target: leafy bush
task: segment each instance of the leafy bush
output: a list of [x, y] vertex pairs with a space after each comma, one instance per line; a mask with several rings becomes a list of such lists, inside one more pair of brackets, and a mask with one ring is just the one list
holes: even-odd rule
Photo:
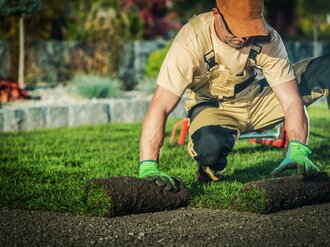
[[72, 82], [75, 87], [80, 95], [87, 98], [102, 98], [117, 97], [121, 95], [121, 92], [119, 88], [120, 87], [120, 83], [117, 79], [113, 79], [109, 77], [101, 77], [97, 75], [77, 75], [73, 78]]
[[68, 21], [66, 33], [69, 40], [81, 40], [90, 43], [97, 43], [106, 48], [108, 56], [104, 56], [104, 53], [98, 54], [95, 60], [109, 61], [111, 66], [109, 68], [111, 72], [116, 72], [120, 57], [123, 44], [130, 40], [138, 40], [142, 39], [144, 28], [144, 22], [138, 14], [137, 7], [134, 5], [128, 6], [125, 2], [118, 0], [107, 1], [101, 0], [80, 0], [78, 1], [72, 1], [71, 6], [72, 4], [71, 18], [67, 18]]
[[156, 50], [150, 54], [147, 60], [145, 77], [146, 76], [148, 78], [156, 78], [158, 74], [164, 59], [170, 47], [171, 43], [171, 42], [163, 48], [161, 49]]
[[138, 84], [138, 80], [134, 70], [127, 70], [119, 77], [122, 82], [122, 84], [121, 86], [124, 91], [130, 91], [135, 89], [135, 88]]

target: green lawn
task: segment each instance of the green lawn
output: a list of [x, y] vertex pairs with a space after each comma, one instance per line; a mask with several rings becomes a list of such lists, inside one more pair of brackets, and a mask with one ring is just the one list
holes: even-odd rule
[[[78, 214], [93, 214], [88, 211], [84, 194], [84, 185], [87, 180], [93, 178], [104, 178], [114, 176], [134, 176], [138, 173], [139, 149], [139, 139], [141, 128], [141, 123], [133, 124], [114, 124], [73, 128], [63, 128], [52, 130], [43, 130], [30, 132], [0, 133], [0, 208], [14, 208], [37, 209]], [[191, 159], [186, 150], [186, 146], [172, 146], [168, 144], [170, 132], [174, 121], [170, 121], [167, 127], [165, 143], [161, 155], [161, 169], [172, 175], [181, 177], [183, 181], [190, 189], [192, 196], [190, 202], [192, 206], [219, 208], [230, 208], [234, 204], [242, 209], [247, 201], [256, 208], [262, 206], [263, 200], [258, 193], [250, 195], [246, 198], [239, 198], [238, 192], [246, 182], [270, 177], [270, 172], [283, 160], [283, 150], [269, 146], [257, 145], [250, 144], [249, 140], [241, 140], [237, 142], [233, 153], [229, 155], [226, 177], [222, 184], [200, 185], [195, 182], [196, 163]], [[310, 135], [310, 144], [314, 151], [310, 158], [319, 166], [320, 170], [330, 172], [329, 160], [330, 156], [330, 130], [330, 113], [324, 103], [309, 107], [311, 128]]]

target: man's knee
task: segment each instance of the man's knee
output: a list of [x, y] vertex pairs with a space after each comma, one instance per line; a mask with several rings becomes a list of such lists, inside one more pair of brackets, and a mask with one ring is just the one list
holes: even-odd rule
[[218, 169], [222, 169], [227, 166], [227, 161], [226, 156], [231, 152], [235, 142], [237, 134], [237, 131], [232, 129], [227, 128], [216, 125], [212, 125], [208, 126], [205, 126], [197, 130], [191, 137], [193, 144], [193, 148], [196, 154], [195, 159], [201, 166], [211, 166]]

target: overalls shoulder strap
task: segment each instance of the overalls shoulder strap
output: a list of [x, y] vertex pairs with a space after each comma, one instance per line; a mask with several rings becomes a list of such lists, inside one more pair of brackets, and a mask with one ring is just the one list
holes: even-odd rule
[[205, 28], [203, 28], [203, 24], [198, 15], [194, 15], [189, 21], [190, 24], [193, 28], [200, 41], [200, 45], [202, 46], [204, 53], [204, 59], [208, 66], [208, 69], [210, 72], [217, 68], [217, 62], [216, 64], [215, 54], [212, 43], [211, 39], [205, 31]]

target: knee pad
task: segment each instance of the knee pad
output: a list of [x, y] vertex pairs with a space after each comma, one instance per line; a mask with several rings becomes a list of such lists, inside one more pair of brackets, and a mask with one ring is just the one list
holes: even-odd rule
[[194, 132], [191, 137], [193, 144], [193, 149], [197, 155], [193, 158], [198, 162], [200, 166], [209, 166], [216, 170], [221, 170], [225, 168], [227, 164], [227, 155], [232, 151], [237, 135], [237, 131], [232, 129], [226, 128], [219, 125], [209, 125], [201, 128]]

